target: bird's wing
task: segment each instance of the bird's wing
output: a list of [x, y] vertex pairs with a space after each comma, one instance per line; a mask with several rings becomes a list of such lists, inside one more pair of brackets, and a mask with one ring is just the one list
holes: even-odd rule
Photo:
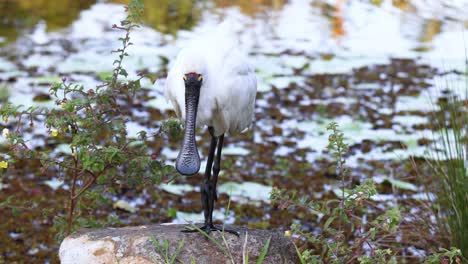
[[224, 117], [225, 127], [230, 134], [240, 132], [251, 125], [253, 120], [255, 96], [256, 96], [257, 82], [254, 69], [243, 54], [239, 51], [235, 49], [228, 54], [225, 54], [224, 62], [223, 66], [219, 72], [219, 85], [213, 86], [215, 90], [216, 99]]

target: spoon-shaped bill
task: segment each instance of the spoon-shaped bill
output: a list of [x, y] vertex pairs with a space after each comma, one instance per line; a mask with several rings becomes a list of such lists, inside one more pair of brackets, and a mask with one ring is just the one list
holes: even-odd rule
[[199, 171], [200, 167], [200, 159], [197, 148], [195, 138], [196, 119], [199, 97], [200, 87], [186, 87], [185, 96], [185, 109], [186, 113], [185, 124], [185, 130], [184, 137], [181, 150], [178, 155], [176, 162], [176, 168], [178, 172], [182, 174], [187, 176], [195, 174]]

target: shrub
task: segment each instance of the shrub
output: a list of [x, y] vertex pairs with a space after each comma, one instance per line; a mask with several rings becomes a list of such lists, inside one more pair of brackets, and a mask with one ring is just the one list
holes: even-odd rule
[[[23, 161], [40, 162], [43, 171], [54, 171], [68, 186], [69, 197], [64, 211], [57, 208], [45, 208], [44, 213], [56, 212], [54, 222], [58, 237], [62, 238], [80, 227], [94, 227], [118, 220], [111, 216], [105, 221], [99, 221], [91, 214], [87, 214], [87, 209], [110, 201], [107, 194], [113, 194], [120, 185], [136, 186], [148, 181], [159, 183], [163, 176], [173, 171], [172, 167], [163, 165], [156, 157], [149, 154], [147, 143], [150, 138], [159, 135], [163, 129], [152, 135], [147, 135], [146, 131], [141, 131], [136, 139], [128, 137], [126, 127], [128, 113], [122, 111], [121, 105], [131, 105], [136, 94], [141, 90], [140, 81], [143, 75], [134, 80], [127, 80], [128, 73], [121, 64], [128, 55], [127, 48], [131, 45], [129, 32], [136, 27], [143, 10], [143, 6], [140, 0], [131, 0], [127, 8], [128, 17], [112, 28], [123, 31], [124, 36], [120, 40], [122, 44], [121, 48], [111, 51], [117, 54], [112, 75], [106, 79], [104, 83], [92, 89], [71, 83], [64, 77], [61, 82], [53, 85], [48, 91], [59, 107], [55, 108], [24, 107], [7, 103], [1, 106], [0, 111], [3, 121], [16, 124], [14, 131], [3, 129], [3, 135], [9, 140], [9, 151], [0, 162], [0, 171]], [[25, 138], [26, 130], [43, 125], [50, 135], [44, 147], [38, 148]], [[59, 143], [67, 145], [68, 153], [53, 150]]]
[[272, 201], [281, 208], [286, 209], [301, 208], [311, 215], [319, 216], [321, 223], [319, 232], [309, 231], [304, 228], [306, 223], [301, 222], [293, 223], [291, 227], [291, 231], [287, 231], [287, 236], [291, 232], [297, 236], [299, 242], [306, 242], [306, 246], [302, 251], [296, 247], [302, 263], [396, 263], [396, 259], [391, 249], [381, 249], [377, 242], [379, 236], [396, 231], [401, 218], [399, 208], [388, 209], [384, 214], [378, 216], [373, 219], [364, 221], [360, 214], [366, 211], [370, 197], [376, 194], [376, 190], [372, 180], [368, 180], [353, 188], [348, 188], [349, 183], [345, 181], [346, 172], [345, 157], [348, 147], [344, 142], [344, 136], [336, 123], [332, 122], [327, 128], [331, 131], [328, 148], [335, 160], [337, 173], [341, 179], [341, 190], [339, 199], [333, 199], [325, 201], [314, 201], [307, 195], [300, 196], [295, 192], [274, 188], [271, 197]]

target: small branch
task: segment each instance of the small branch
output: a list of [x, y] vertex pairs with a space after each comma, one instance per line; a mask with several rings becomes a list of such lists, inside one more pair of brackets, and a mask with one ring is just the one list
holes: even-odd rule
[[98, 177], [98, 176], [93, 175], [93, 178], [86, 184], [81, 188], [79, 192], [72, 196], [71, 197], [72, 200], [74, 200], [78, 198], [79, 197], [95, 183]]
[[[70, 200], [69, 213], [67, 221], [66, 236], [70, 235], [73, 222], [73, 216], [75, 208], [76, 201], [75, 194], [76, 183], [78, 179], [78, 160], [74, 158], [74, 168], [75, 168], [73, 172], [72, 187], [70, 193]], [[72, 148], [72, 153], [74, 153], [74, 151]]]

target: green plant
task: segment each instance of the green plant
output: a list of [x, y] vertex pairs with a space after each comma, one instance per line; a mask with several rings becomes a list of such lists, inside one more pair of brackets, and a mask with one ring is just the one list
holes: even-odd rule
[[10, 93], [6, 86], [2, 85], [0, 85], [0, 102], [2, 102], [2, 103], [6, 101], [10, 97]]
[[[329, 140], [328, 149], [332, 153], [332, 157], [335, 159], [335, 163], [337, 167], [337, 173], [341, 180], [341, 208], [344, 209], [345, 197], [345, 188], [346, 184], [345, 183], [346, 169], [345, 165], [346, 161], [344, 156], [348, 151], [348, 146], [344, 142], [344, 134], [338, 129], [338, 125], [336, 122], [332, 122], [327, 126], [327, 130], [329, 130], [332, 132], [329, 136]], [[347, 220], [343, 210], [340, 210], [340, 224], [339, 228], [340, 230]], [[334, 218], [330, 218], [331, 220], [332, 222]]]
[[[263, 247], [258, 259], [257, 260], [256, 264], [262, 264], [266, 255], [267, 255], [267, 251], [268, 252], [271, 239], [271, 237], [270, 236], [264, 246], [265, 247]], [[248, 262], [248, 258], [246, 262], [247, 264]]]
[[218, 241], [203, 230], [201, 229], [197, 226], [193, 224], [190, 224], [190, 228], [195, 230], [197, 231], [204, 236], [211, 242], [219, 248], [224, 255], [228, 258], [229, 258], [229, 262], [233, 264], [235, 263], [231, 252], [229, 247], [224, 236], [224, 231], [221, 232], [221, 235], [223, 240], [223, 244]]
[[295, 243], [294, 245], [302, 263], [396, 263], [394, 253], [389, 249], [379, 249], [378, 239], [386, 234], [395, 233], [401, 218], [398, 207], [387, 210], [384, 214], [379, 215], [372, 219], [364, 221], [361, 215], [370, 204], [369, 199], [377, 193], [372, 180], [367, 180], [353, 188], [347, 188], [346, 176], [345, 159], [348, 147], [344, 142], [344, 136], [337, 124], [333, 122], [327, 128], [331, 131], [328, 147], [335, 161], [337, 173], [341, 179], [341, 186], [339, 194], [340, 199], [333, 199], [325, 201], [314, 201], [307, 195], [300, 195], [295, 191], [282, 190], [274, 188], [271, 194], [271, 200], [282, 209], [289, 209], [300, 208], [306, 211], [308, 215], [317, 216], [323, 216], [320, 233], [313, 232], [305, 230], [300, 222], [292, 223], [290, 232], [296, 234], [300, 241], [306, 241], [306, 248], [301, 250]]
[[224, 255], [228, 258], [229, 258], [230, 263], [234, 264], [235, 262], [231, 253], [230, 248], [225, 237], [224, 227], [226, 226], [224, 224], [229, 214], [230, 208], [230, 204], [231, 200], [229, 200], [227, 208], [224, 216], [225, 220], [223, 223], [221, 234], [222, 240], [223, 240], [223, 244], [222, 244], [203, 230], [198, 227], [194, 224], [190, 222], [189, 228], [197, 231], [207, 238], [207, 239], [219, 248]]
[[180, 252], [185, 243], [185, 239], [179, 242], [177, 248], [174, 253], [170, 256], [169, 242], [167, 239], [162, 241], [161, 245], [158, 239], [156, 239], [152, 234], [150, 237], [151, 240], [155, 246], [158, 253], [164, 258], [165, 264], [171, 264], [175, 263]]
[[437, 264], [441, 263], [446, 264], [457, 264], [462, 263], [462, 252], [458, 249], [454, 247], [451, 247], [450, 250], [446, 249], [442, 249], [441, 252], [435, 253], [427, 257], [424, 262], [426, 264]]
[[[94, 227], [119, 221], [112, 214], [106, 219], [97, 220], [87, 208], [105, 205], [111, 202], [109, 195], [117, 192], [119, 186], [126, 185], [132, 187], [147, 181], [159, 183], [163, 177], [173, 171], [172, 167], [164, 165], [149, 154], [147, 144], [148, 138], [159, 135], [162, 130], [150, 136], [144, 131], [140, 132], [138, 138], [131, 138], [127, 136], [126, 123], [130, 117], [128, 113], [122, 111], [122, 104], [132, 105], [135, 94], [141, 91], [140, 81], [142, 76], [134, 80], [127, 80], [128, 73], [121, 64], [128, 55], [127, 49], [130, 45], [130, 31], [138, 26], [137, 22], [143, 11], [142, 1], [138, 0], [131, 0], [128, 9], [128, 17], [112, 28], [125, 32], [121, 39], [122, 47], [112, 52], [117, 54], [112, 75], [107, 77], [104, 83], [92, 89], [70, 83], [64, 76], [61, 83], [54, 84], [49, 90], [58, 107], [54, 109], [31, 107], [25, 109], [20, 105], [16, 106], [10, 103], [3, 104], [0, 108], [0, 114], [5, 122], [9, 122], [10, 127], [17, 125], [15, 130], [4, 129], [3, 134], [9, 141], [10, 147], [8, 152], [1, 162], [0, 166], [5, 169], [19, 162], [41, 162], [42, 170], [55, 172], [68, 187], [69, 197], [64, 211], [54, 207], [53, 211], [57, 215], [54, 220], [58, 238], [68, 235], [79, 227]], [[25, 139], [25, 130], [44, 125], [50, 136], [46, 140], [47, 146], [38, 148]], [[54, 151], [54, 147], [60, 144], [68, 145], [68, 153]]]
[[[432, 170], [433, 179], [434, 181], [433, 185], [427, 185], [426, 189], [436, 195], [436, 200], [431, 207], [436, 217], [441, 230], [450, 233], [451, 240], [451, 244], [446, 246], [453, 246], [459, 248], [465, 259], [468, 257], [468, 210], [466, 205], [468, 204], [468, 173], [468, 101], [454, 94], [450, 94], [438, 101], [440, 110], [433, 116], [436, 131], [433, 133], [435, 148], [431, 150], [432, 155], [430, 159], [427, 159], [427, 163]], [[453, 85], [450, 80], [446, 80], [445, 86], [449, 89]], [[465, 87], [465, 98], [468, 98], [468, 78]], [[465, 76], [468, 76], [468, 61]]]

